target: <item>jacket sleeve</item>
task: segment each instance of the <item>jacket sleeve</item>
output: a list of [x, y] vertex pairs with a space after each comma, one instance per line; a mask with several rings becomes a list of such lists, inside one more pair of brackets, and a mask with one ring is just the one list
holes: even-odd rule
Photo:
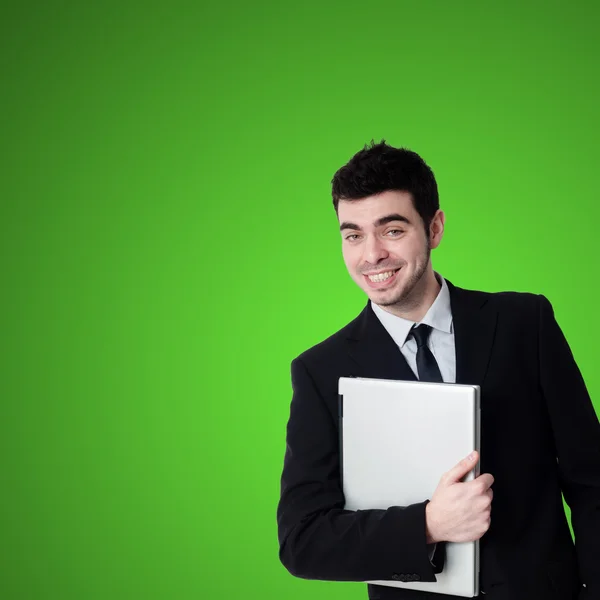
[[281, 494], [277, 512], [280, 560], [290, 573], [301, 578], [342, 581], [366, 581], [399, 579], [404, 574], [413, 577], [405, 580], [436, 581], [426, 542], [425, 507], [428, 501], [404, 507], [392, 506], [385, 510], [376, 509], [352, 511], [343, 509], [345, 503], [340, 477], [339, 438], [336, 423], [313, 379], [300, 357], [292, 361], [291, 370], [293, 392], [287, 429], [286, 447], [281, 484]]
[[542, 391], [547, 404], [555, 442], [561, 486], [565, 499], [571, 510], [571, 520], [575, 536], [575, 544], [581, 581], [586, 585], [584, 598], [600, 596], [600, 424], [583, 379], [569, 346], [555, 318], [552, 306], [544, 296], [540, 296], [539, 313], [540, 374]]

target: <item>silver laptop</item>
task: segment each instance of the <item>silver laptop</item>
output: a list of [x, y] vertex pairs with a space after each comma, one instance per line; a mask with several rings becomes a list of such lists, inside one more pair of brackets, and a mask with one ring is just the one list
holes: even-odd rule
[[[442, 475], [475, 449], [480, 451], [480, 386], [471, 385], [341, 377], [339, 381], [341, 462], [345, 509], [386, 509], [392, 506], [405, 506], [430, 499]], [[373, 584], [468, 597], [477, 596], [479, 585], [479, 541], [464, 543], [446, 543], [446, 559], [442, 573], [436, 574], [437, 582], [367, 581]], [[479, 463], [463, 480], [468, 481], [479, 475]]]

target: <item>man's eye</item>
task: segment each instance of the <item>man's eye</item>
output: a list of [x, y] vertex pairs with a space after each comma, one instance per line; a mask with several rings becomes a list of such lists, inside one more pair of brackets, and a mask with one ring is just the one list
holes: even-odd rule
[[345, 237], [346, 240], [353, 241], [359, 237], [358, 234], [351, 234]]
[[386, 233], [390, 234], [390, 233], [395, 235], [399, 235], [403, 233], [403, 230], [399, 229], [392, 229], [394, 230], [390, 230]]

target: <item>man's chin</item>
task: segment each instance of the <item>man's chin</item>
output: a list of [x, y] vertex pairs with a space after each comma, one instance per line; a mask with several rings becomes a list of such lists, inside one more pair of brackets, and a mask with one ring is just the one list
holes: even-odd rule
[[373, 290], [368, 290], [367, 294], [370, 300], [374, 303], [380, 306], [391, 306], [397, 304], [402, 298], [402, 293], [397, 290], [383, 290], [379, 291]]
[[371, 301], [376, 304], [382, 307], [395, 306], [398, 302], [398, 300], [394, 299], [386, 299], [384, 300], [375, 298], [371, 298]]

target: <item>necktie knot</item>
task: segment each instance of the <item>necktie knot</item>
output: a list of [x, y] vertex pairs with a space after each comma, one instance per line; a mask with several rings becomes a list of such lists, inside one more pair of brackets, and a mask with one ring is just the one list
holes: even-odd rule
[[427, 345], [427, 342], [431, 332], [432, 328], [431, 326], [422, 324], [418, 326], [415, 325], [411, 330], [411, 333], [415, 339], [417, 343], [417, 347], [420, 348]]

